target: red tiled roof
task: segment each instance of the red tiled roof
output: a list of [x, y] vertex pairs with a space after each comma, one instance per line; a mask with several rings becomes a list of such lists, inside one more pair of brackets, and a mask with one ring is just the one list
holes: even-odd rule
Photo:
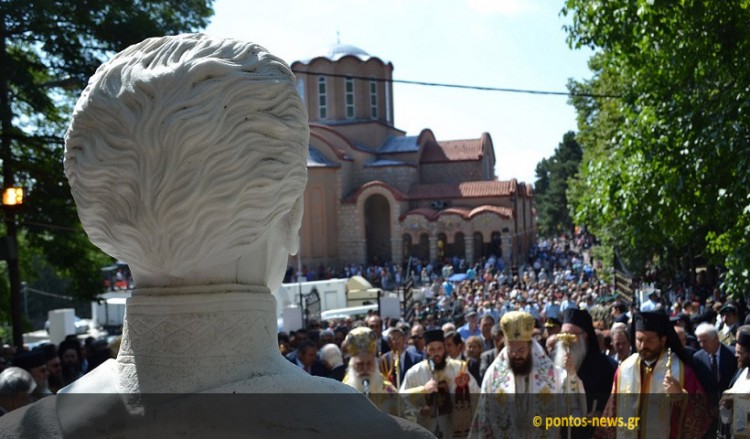
[[361, 194], [366, 190], [371, 187], [382, 187], [391, 192], [394, 198], [399, 201], [403, 201], [408, 198], [404, 194], [394, 187], [384, 182], [375, 180], [364, 184], [352, 193], [342, 199], [342, 203], [355, 203]]
[[512, 209], [508, 207], [495, 206], [491, 205], [484, 205], [473, 208], [463, 207], [453, 207], [442, 210], [436, 214], [435, 218], [449, 214], [455, 214], [459, 215], [465, 219], [470, 219], [477, 215], [487, 212], [496, 214], [503, 217], [512, 218]]
[[409, 193], [409, 199], [413, 200], [428, 199], [436, 199], [440, 200], [444, 199], [467, 198], [499, 197], [512, 195], [516, 190], [517, 183], [514, 179], [507, 181], [478, 181], [466, 182], [455, 184], [421, 184], [412, 186]]
[[473, 209], [472, 210], [469, 215], [469, 218], [473, 218], [473, 217], [482, 213], [489, 212], [494, 213], [500, 216], [508, 218], [512, 218], [513, 214], [512, 209], [508, 207], [495, 206], [489, 205], [482, 205], [484, 206], [479, 206]]
[[413, 215], [419, 215], [423, 216], [428, 220], [432, 222], [439, 212], [435, 210], [430, 208], [418, 208], [410, 211], [404, 214], [400, 218], [402, 221], [405, 217]]
[[440, 211], [436, 213], [435, 218], [436, 219], [441, 216], [445, 215], [454, 214], [458, 215], [464, 218], [468, 218], [471, 211], [471, 209], [467, 207], [450, 207]]
[[402, 221], [407, 217], [413, 215], [421, 215], [430, 221], [435, 221], [441, 216], [449, 214], [455, 214], [461, 216], [463, 219], [468, 220], [482, 213], [493, 213], [505, 218], [512, 218], [512, 211], [509, 207], [504, 207], [488, 205], [483, 205], [474, 208], [464, 207], [451, 207], [438, 211], [428, 208], [418, 208], [410, 211], [400, 217], [400, 221]]
[[455, 161], [463, 161], [480, 160], [483, 155], [483, 149], [482, 138], [476, 139], [459, 140], [435, 142], [428, 140], [425, 144], [420, 161], [423, 163], [435, 163]]

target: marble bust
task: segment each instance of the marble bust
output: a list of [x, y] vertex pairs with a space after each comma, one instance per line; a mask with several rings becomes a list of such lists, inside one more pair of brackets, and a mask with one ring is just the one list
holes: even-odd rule
[[[77, 102], [66, 138], [64, 166], [83, 226], [91, 241], [105, 252], [128, 263], [137, 286], [127, 304], [122, 344], [117, 360], [109, 360], [47, 401], [0, 417], [0, 437], [16, 434], [37, 423], [34, 433], [81, 437], [94, 435], [130, 437], [132, 432], [157, 432], [162, 436], [221, 433], [228, 434], [241, 425], [240, 437], [432, 437], [416, 425], [380, 413], [365, 398], [335, 380], [312, 377], [280, 355], [276, 341], [275, 298], [269, 293], [281, 284], [288, 256], [298, 251], [309, 135], [306, 112], [296, 90], [294, 77], [286, 63], [259, 45], [236, 40], [214, 39], [200, 33], [148, 39], [121, 52], [98, 69]], [[254, 394], [253, 401], [268, 401], [233, 414], [229, 408], [219, 421], [185, 403], [182, 412], [176, 409], [183, 401], [176, 395]], [[170, 402], [147, 405], [145, 395], [172, 395]], [[150, 422], [124, 423], [117, 414]], [[237, 406], [228, 398], [210, 403]]]

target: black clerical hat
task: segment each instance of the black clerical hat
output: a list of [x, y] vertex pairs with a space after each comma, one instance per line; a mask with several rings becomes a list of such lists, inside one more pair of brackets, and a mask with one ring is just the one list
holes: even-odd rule
[[661, 336], [669, 335], [669, 331], [673, 326], [668, 316], [662, 312], [642, 312], [635, 315], [635, 331], [650, 331], [655, 332]]
[[633, 329], [631, 336], [631, 343], [635, 346], [635, 332], [642, 331], [651, 331], [667, 338], [667, 345], [677, 356], [684, 363], [689, 365], [692, 364], [692, 358], [685, 349], [675, 331], [673, 324], [667, 314], [662, 311], [654, 311], [652, 312], [643, 312], [639, 313], [634, 316]]
[[46, 343], [36, 347], [31, 351], [39, 351], [43, 352], [47, 361], [52, 359], [57, 356], [57, 349], [54, 344]]
[[574, 308], [567, 308], [563, 313], [563, 324], [567, 323], [575, 325], [588, 332], [589, 328], [593, 328], [593, 322], [591, 316], [587, 311]]
[[588, 347], [591, 353], [599, 351], [598, 342], [592, 318], [588, 311], [575, 308], [568, 308], [563, 313], [563, 324], [572, 324], [581, 328], [584, 332], [588, 334]]
[[23, 352], [15, 356], [12, 361], [13, 366], [19, 367], [28, 371], [37, 367], [41, 366], [46, 365], [47, 361], [46, 356], [43, 351], [39, 350], [35, 350], [28, 352]]
[[442, 330], [440, 329], [436, 329], [434, 330], [426, 331], [424, 334], [424, 339], [426, 344], [429, 344], [430, 342], [437, 341], [443, 342], [444, 340], [444, 334]]

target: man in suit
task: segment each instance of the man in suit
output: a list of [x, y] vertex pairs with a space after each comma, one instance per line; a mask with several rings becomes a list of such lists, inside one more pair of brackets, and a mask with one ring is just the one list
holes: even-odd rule
[[[710, 365], [696, 360], [694, 357], [698, 350], [688, 345], [688, 340], [686, 332], [682, 325], [675, 323], [674, 329], [686, 354], [693, 359], [692, 367], [695, 374], [705, 392], [711, 399], [708, 404], [712, 407], [716, 407], [718, 403], [717, 399], [720, 394], [717, 381], [712, 376]], [[712, 425], [704, 436], [706, 438], [716, 438], [715, 429]]]
[[[711, 385], [706, 389], [712, 407], [716, 407], [722, 393], [730, 387], [730, 383], [737, 370], [737, 362], [735, 356], [734, 349], [720, 342], [719, 333], [715, 326], [704, 322], [696, 328], [695, 333], [701, 348], [693, 356], [693, 361], [696, 366], [702, 365], [707, 369]], [[716, 437], [717, 422], [715, 419], [704, 437]]]
[[322, 362], [317, 358], [317, 347], [316, 343], [310, 340], [304, 340], [299, 344], [298, 349], [289, 354], [286, 358], [291, 362], [295, 364], [306, 372], [311, 375], [325, 377], [328, 375], [328, 371]]
[[335, 343], [330, 343], [320, 347], [320, 356], [326, 369], [328, 370], [327, 377], [339, 381], [343, 381], [346, 371], [347, 366], [344, 364], [341, 350]]
[[504, 335], [500, 324], [498, 323], [491, 328], [491, 335], [494, 345], [493, 349], [483, 352], [480, 357], [480, 364], [479, 373], [482, 380], [489, 367], [497, 356], [502, 350], [504, 346]]
[[694, 354], [694, 361], [701, 362], [708, 367], [715, 382], [719, 393], [723, 392], [729, 388], [729, 384], [737, 369], [737, 363], [735, 357], [734, 348], [725, 345], [720, 342], [718, 331], [714, 326], [708, 323], [701, 323], [695, 331], [701, 349]]
[[614, 352], [610, 356], [618, 365], [632, 355], [632, 347], [627, 326], [623, 323], [618, 322], [611, 328], [611, 337]]
[[391, 382], [396, 388], [400, 388], [407, 370], [424, 359], [423, 354], [412, 349], [406, 349], [406, 336], [399, 327], [395, 327], [390, 330], [388, 335], [389, 351], [381, 355], [380, 360], [380, 370]]
[[415, 324], [410, 330], [410, 338], [411, 344], [406, 349], [423, 355], [425, 354], [425, 344], [424, 335], [425, 331], [424, 327], [420, 324]]
[[390, 349], [389, 344], [387, 338], [383, 336], [383, 329], [382, 320], [380, 316], [376, 314], [371, 314], [366, 320], [367, 327], [374, 331], [378, 337], [377, 352], [378, 356], [389, 351]]

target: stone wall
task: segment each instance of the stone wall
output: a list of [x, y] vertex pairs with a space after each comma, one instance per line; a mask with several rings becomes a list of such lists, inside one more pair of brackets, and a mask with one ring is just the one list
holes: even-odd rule
[[407, 194], [411, 186], [417, 182], [418, 174], [418, 169], [410, 166], [389, 166], [385, 167], [363, 167], [356, 175], [357, 184], [361, 185], [371, 181], [378, 180], [382, 181], [391, 185], [403, 193]]
[[339, 225], [338, 229], [339, 259], [341, 263], [356, 262], [365, 261], [365, 246], [364, 233], [360, 229], [360, 215], [357, 210], [357, 205], [353, 203], [349, 204], [340, 205], [338, 221]]
[[462, 162], [454, 162], [422, 164], [420, 172], [422, 184], [437, 183], [458, 183], [466, 181], [474, 181], [485, 180], [481, 161], [464, 161]]

